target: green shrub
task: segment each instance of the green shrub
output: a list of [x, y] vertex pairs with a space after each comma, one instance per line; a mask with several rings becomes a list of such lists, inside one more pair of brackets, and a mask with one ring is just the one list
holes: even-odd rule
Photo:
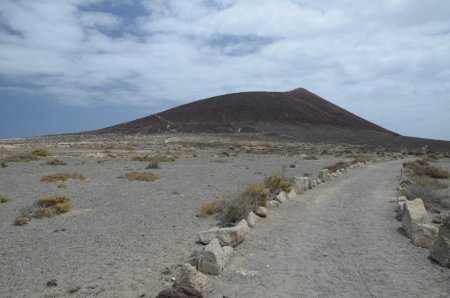
[[46, 157], [54, 155], [49, 151], [46, 149], [38, 149], [31, 152], [32, 157], [33, 156], [40, 157]]

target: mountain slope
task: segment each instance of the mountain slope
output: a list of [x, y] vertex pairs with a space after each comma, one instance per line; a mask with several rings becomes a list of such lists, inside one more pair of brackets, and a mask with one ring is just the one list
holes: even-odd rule
[[287, 92], [246, 92], [229, 94], [205, 99], [183, 105], [143, 118], [95, 131], [92, 133], [124, 133], [128, 134], [143, 133], [180, 132], [210, 133], [215, 132], [267, 132], [267, 127], [281, 127], [285, 126], [294, 127], [327, 127], [347, 130], [368, 131], [392, 134], [394, 133], [363, 119], [343, 109], [304, 89], [300, 88]]

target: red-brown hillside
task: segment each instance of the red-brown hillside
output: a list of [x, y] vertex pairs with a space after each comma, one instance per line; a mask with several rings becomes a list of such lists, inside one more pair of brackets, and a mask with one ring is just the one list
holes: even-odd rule
[[229, 94], [205, 99], [183, 105], [146, 117], [96, 131], [92, 133], [123, 133], [128, 134], [143, 133], [180, 132], [211, 133], [216, 132], [257, 132], [266, 133], [267, 127], [313, 127], [363, 131], [368, 131], [391, 134], [392, 132], [359, 117], [302, 88], [286, 92], [246, 92]]

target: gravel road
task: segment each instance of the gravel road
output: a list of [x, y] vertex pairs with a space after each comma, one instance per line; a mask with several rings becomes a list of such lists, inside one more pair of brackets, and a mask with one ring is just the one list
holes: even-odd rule
[[413, 297], [450, 297], [450, 270], [437, 265], [428, 258], [428, 250], [416, 247], [400, 232], [401, 224], [394, 219], [393, 200], [402, 161], [394, 161], [364, 167], [313, 190], [271, 212], [269, 218], [259, 221], [257, 227], [236, 250], [230, 265], [226, 268], [221, 277], [213, 278], [214, 288], [214, 297]]

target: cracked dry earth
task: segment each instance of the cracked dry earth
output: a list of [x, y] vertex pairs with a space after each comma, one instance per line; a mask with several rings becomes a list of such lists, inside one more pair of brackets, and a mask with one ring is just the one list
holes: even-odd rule
[[278, 209], [270, 212], [269, 218], [259, 221], [256, 228], [236, 250], [231, 262], [220, 277], [212, 278], [214, 285], [213, 297], [405, 297], [450, 297], [450, 269], [439, 266], [428, 258], [428, 250], [414, 246], [400, 231], [401, 223], [394, 220], [394, 210], [392, 201], [396, 194], [395, 190], [402, 161], [393, 161], [364, 167], [304, 194], [292, 201], [287, 202]]

